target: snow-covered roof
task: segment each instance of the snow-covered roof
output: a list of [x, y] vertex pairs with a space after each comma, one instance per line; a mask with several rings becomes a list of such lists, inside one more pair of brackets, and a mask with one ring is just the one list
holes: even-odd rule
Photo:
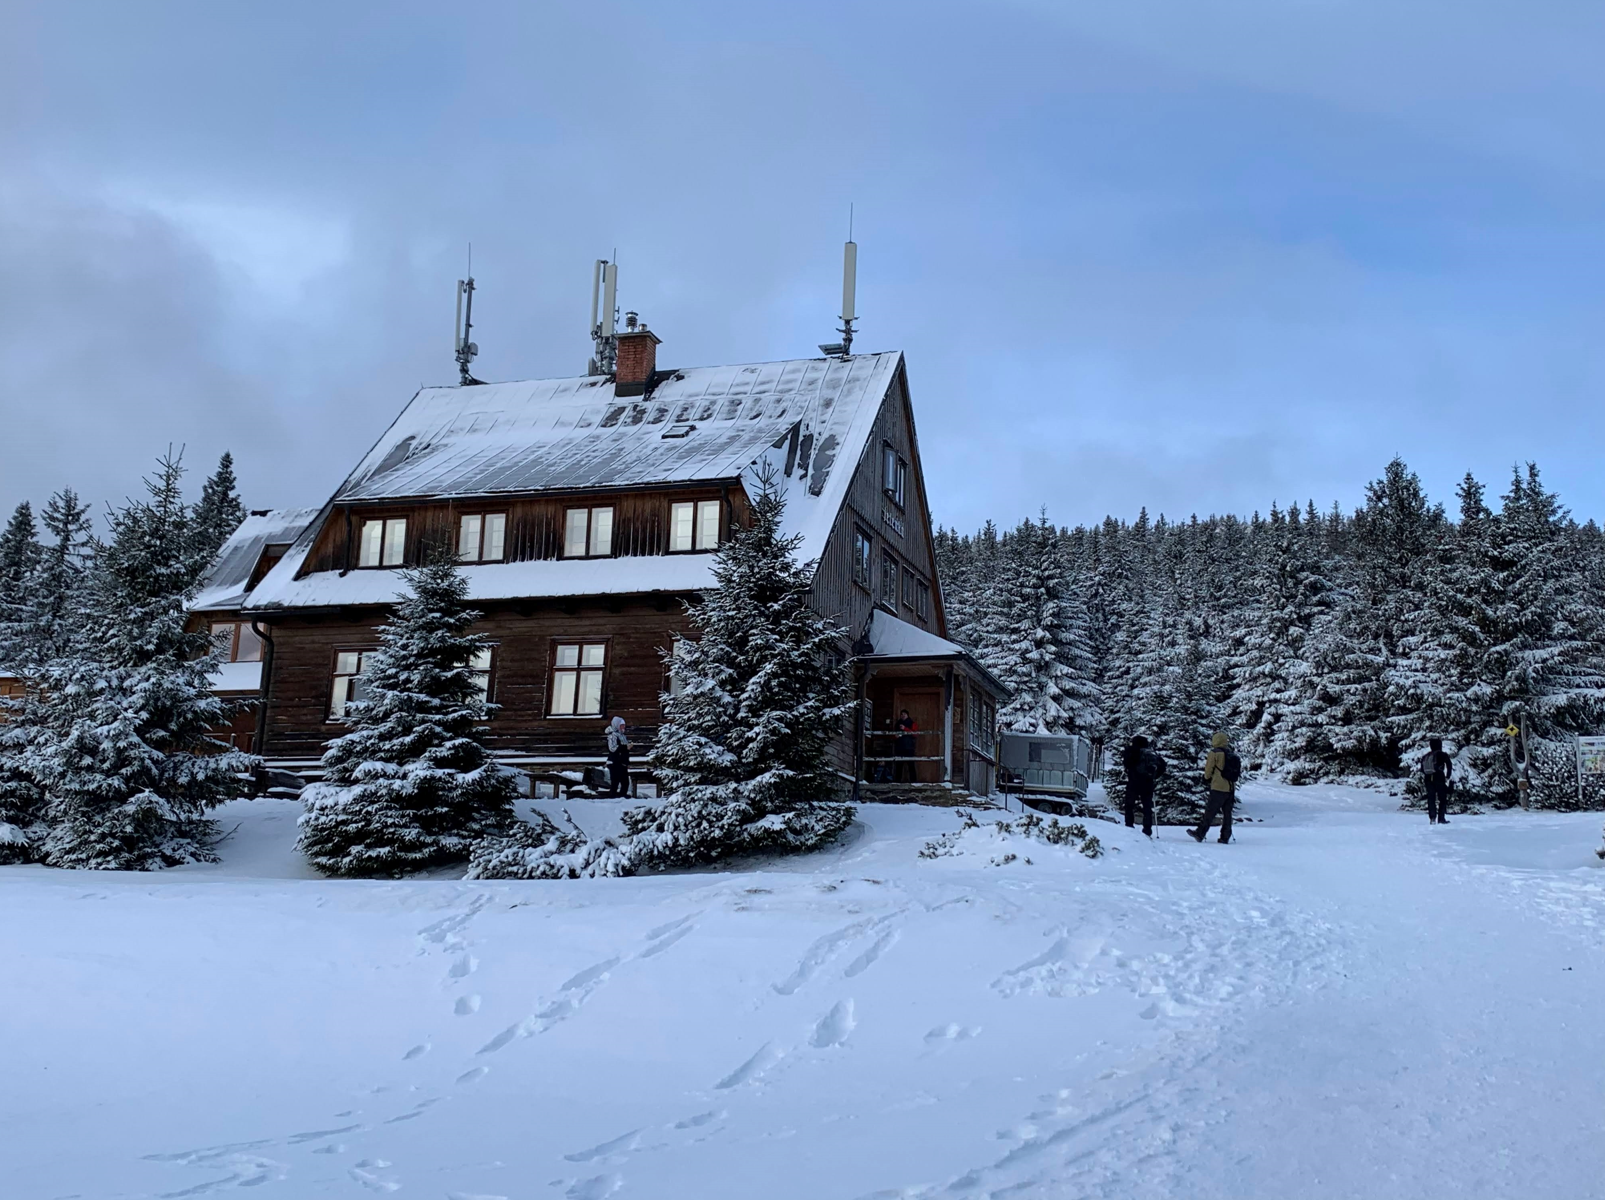
[[962, 646], [896, 617], [878, 608], [872, 612], [867, 636], [871, 647], [870, 653], [861, 657], [868, 659], [963, 659], [994, 686], [1000, 696], [1008, 694], [1008, 689]]
[[[593, 377], [421, 389], [332, 497], [324, 513], [342, 504], [741, 479], [754, 495], [759, 474], [768, 463], [786, 497], [785, 532], [800, 535], [800, 558], [819, 559], [902, 359], [899, 351], [857, 356], [674, 370], [645, 397], [615, 397], [611, 378]], [[597, 560], [552, 560], [467, 567], [471, 599], [693, 591], [712, 585], [704, 556], [656, 555]], [[389, 571], [320, 572], [297, 580], [321, 521], [316, 521], [251, 593], [250, 609], [376, 604], [392, 602], [400, 581]]]
[[291, 545], [305, 532], [320, 510], [313, 508], [293, 508], [266, 511], [248, 516], [224, 544], [201, 582], [190, 609], [197, 612], [238, 610], [244, 604], [251, 575], [268, 545]]
[[967, 651], [961, 646], [876, 608], [872, 613], [868, 635], [872, 648], [871, 655], [878, 657], [937, 657], [966, 655]]
[[[675, 370], [660, 381], [649, 396], [615, 397], [612, 378], [601, 376], [421, 389], [336, 492], [334, 503], [410, 498], [436, 498], [732, 479], [801, 420], [812, 429], [821, 444], [834, 433], [839, 443], [862, 410], [878, 410], [901, 355], [881, 354]], [[822, 483], [835, 459], [827, 455], [815, 464]]]
[[[610, 558], [541, 560], [461, 566], [471, 601], [527, 598], [700, 592], [712, 586], [712, 554], [681, 554], [656, 556], [623, 556]], [[387, 569], [317, 572], [298, 579], [281, 566], [273, 569], [250, 595], [250, 609], [379, 605], [393, 603], [405, 586], [400, 570]]]

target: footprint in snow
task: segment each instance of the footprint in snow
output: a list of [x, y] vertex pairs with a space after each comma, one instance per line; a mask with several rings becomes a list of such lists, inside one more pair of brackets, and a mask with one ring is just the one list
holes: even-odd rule
[[489, 1067], [477, 1066], [465, 1072], [457, 1078], [455, 1082], [460, 1085], [464, 1085], [476, 1082], [489, 1073]]
[[574, 1183], [565, 1193], [567, 1200], [604, 1200], [619, 1190], [623, 1185], [624, 1179], [619, 1174], [609, 1173]]
[[409, 1061], [420, 1057], [428, 1052], [431, 1048], [431, 1044], [427, 1043], [421, 1043], [414, 1046], [407, 1050], [403, 1056], [404, 1061]]
[[577, 1163], [594, 1161], [598, 1159], [632, 1151], [638, 1146], [642, 1130], [638, 1129], [629, 1132], [580, 1152], [564, 1155], [565, 1160]]
[[374, 1192], [387, 1193], [399, 1190], [402, 1184], [394, 1180], [384, 1178], [377, 1173], [390, 1166], [388, 1161], [381, 1159], [363, 1159], [348, 1170], [349, 1177], [369, 1190]]
[[645, 941], [654, 941], [680, 929], [691, 922], [695, 913], [674, 920], [650, 930], [646, 935]]
[[980, 1027], [967, 1027], [952, 1022], [946, 1025], [933, 1028], [924, 1035], [924, 1041], [928, 1044], [936, 1044], [949, 1043], [971, 1039], [980, 1033]]
[[470, 1015], [479, 1011], [481, 1004], [481, 998], [478, 994], [460, 996], [456, 1001], [454, 1007], [454, 1015], [463, 1016]]
[[726, 1115], [725, 1111], [707, 1111], [675, 1122], [673, 1128], [677, 1130], [683, 1130], [703, 1127], [713, 1121]]
[[853, 1000], [849, 998], [834, 1005], [816, 1024], [810, 1039], [810, 1046], [821, 1049], [842, 1045], [856, 1026]]
[[897, 938], [896, 930], [885, 931], [867, 948], [856, 957], [844, 970], [844, 976], [848, 978], [855, 977], [873, 965], [881, 955]]
[[562, 984], [559, 990], [565, 992], [581, 989], [602, 981], [620, 961], [620, 957], [613, 957], [581, 971]]
[[297, 1145], [328, 1138], [358, 1130], [362, 1126], [353, 1124], [331, 1129], [310, 1131], [293, 1134], [287, 1139], [289, 1145]]
[[643, 959], [657, 955], [668, 949], [694, 931], [695, 926], [685, 925], [665, 935], [640, 952], [638, 957]]
[[448, 974], [451, 979], [458, 980], [465, 978], [478, 968], [478, 960], [473, 955], [465, 953], [457, 958], [449, 970]]
[[822, 936], [809, 946], [788, 978], [780, 983], [772, 985], [775, 992], [781, 995], [792, 995], [802, 987], [818, 970], [847, 944], [880, 922], [863, 920]]
[[784, 1056], [784, 1051], [776, 1048], [770, 1043], [765, 1043], [747, 1060], [715, 1085], [717, 1090], [727, 1090], [753, 1081], [760, 1078], [776, 1065]]

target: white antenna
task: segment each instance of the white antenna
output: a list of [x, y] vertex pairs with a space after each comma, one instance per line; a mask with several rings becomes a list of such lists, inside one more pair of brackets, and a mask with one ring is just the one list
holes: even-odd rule
[[842, 325], [838, 331], [841, 335], [841, 342], [820, 345], [820, 350], [828, 356], [839, 356], [845, 358], [850, 356], [856, 317], [856, 290], [857, 246], [852, 237], [853, 210], [850, 204], [849, 238], [844, 245], [842, 306], [840, 317]]
[[593, 287], [590, 332], [597, 352], [588, 365], [588, 375], [611, 375], [615, 372], [617, 344], [616, 332], [617, 324], [616, 294], [617, 286], [617, 263], [604, 260], [596, 260], [593, 272]]

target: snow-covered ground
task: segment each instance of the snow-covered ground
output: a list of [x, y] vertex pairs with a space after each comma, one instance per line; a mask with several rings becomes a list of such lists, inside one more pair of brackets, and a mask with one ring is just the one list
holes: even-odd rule
[[219, 1195], [258, 1185], [252, 1195], [565, 1198], [1255, 1197], [1605, 1196], [1605, 886], [1598, 815], [1486, 815], [1435, 828], [1375, 792], [1248, 785], [1238, 842], [1198, 846], [1170, 827], [1154, 841], [1096, 822], [1106, 857], [971, 831], [959, 856], [920, 858], [922, 845], [959, 824], [952, 811], [868, 806], [852, 841], [826, 854], [764, 870], [575, 883], [335, 882], [312, 879], [290, 850], [296, 804], [265, 800], [230, 806], [222, 864], [139, 876], [0, 867], [0, 1193], [17, 1199]]

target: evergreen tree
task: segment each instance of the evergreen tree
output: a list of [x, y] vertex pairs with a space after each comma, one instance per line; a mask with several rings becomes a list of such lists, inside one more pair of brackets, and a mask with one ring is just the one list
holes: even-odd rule
[[1090, 623], [1084, 606], [1070, 582], [1058, 534], [1043, 514], [1037, 522], [1023, 522], [1010, 539], [1007, 561], [996, 591], [1002, 635], [987, 647], [984, 663], [1014, 693], [999, 713], [1001, 725], [1020, 732], [1101, 734], [1104, 721], [1090, 648]]
[[25, 500], [18, 505], [0, 537], [0, 669], [4, 669], [12, 660], [8, 649], [8, 640], [15, 626], [22, 618], [22, 610], [27, 598], [27, 585], [37, 570], [42, 553], [31, 505]]
[[212, 661], [207, 635], [187, 630], [187, 605], [194, 575], [189, 511], [180, 491], [182, 471], [177, 459], [165, 458], [147, 485], [149, 499], [130, 503], [112, 517], [110, 541], [98, 549], [85, 587], [65, 592], [72, 602], [57, 624], [68, 647], [41, 670], [40, 726], [30, 751], [33, 776], [43, 784], [48, 832], [42, 845], [44, 861], [54, 866], [106, 869], [144, 869], [210, 859], [215, 829], [206, 811], [244, 791], [242, 777], [257, 761], [211, 736], [209, 731], [227, 724], [232, 711], [209, 690]]
[[323, 758], [326, 779], [305, 789], [298, 846], [321, 873], [340, 876], [392, 877], [468, 859], [477, 840], [507, 832], [515, 821], [513, 777], [498, 767], [483, 743], [488, 709], [472, 660], [489, 642], [468, 630], [480, 615], [467, 606], [467, 581], [444, 551], [424, 565], [403, 573], [409, 589], [379, 633], [380, 647], [362, 678], [365, 696], [345, 709], [351, 730], [331, 742]]
[[841, 833], [852, 822], [852, 806], [834, 801], [840, 786], [827, 758], [830, 746], [856, 708], [838, 652], [846, 633], [808, 605], [814, 571], [795, 560], [798, 538], [782, 536], [784, 501], [772, 473], [765, 472], [752, 507], [752, 525], [721, 545], [714, 558], [715, 587], [687, 609], [695, 637], [680, 640], [666, 659], [677, 688], [663, 697], [664, 719], [654, 750], [654, 767], [668, 794], [659, 804], [626, 810], [623, 840], [588, 841], [547, 830], [521, 840], [485, 844], [470, 870], [477, 877], [547, 878], [622, 874], [715, 862], [735, 855], [790, 853], [817, 849]]
[[244, 520], [247, 514], [238, 494], [231, 453], [224, 451], [214, 474], [205, 481], [199, 501], [195, 507], [192, 525], [195, 557], [202, 571], [211, 563], [222, 546]]

